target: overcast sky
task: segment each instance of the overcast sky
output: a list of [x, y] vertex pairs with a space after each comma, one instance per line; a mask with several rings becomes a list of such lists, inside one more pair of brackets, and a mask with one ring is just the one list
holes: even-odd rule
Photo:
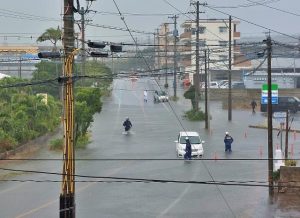
[[[201, 11], [200, 18], [211, 18], [228, 19], [228, 14], [232, 15], [234, 19], [242, 19], [238, 29], [243, 37], [262, 35], [269, 29], [271, 29], [271, 34], [278, 35], [275, 31], [290, 35], [299, 35], [300, 29], [300, 0], [207, 0], [208, 7], [201, 7]], [[0, 8], [0, 24], [1, 28], [0, 35], [0, 43], [11, 44], [19, 43], [24, 44], [28, 43], [35, 44], [36, 38], [48, 28], [53, 27], [62, 26], [62, 12], [63, 0], [12, 0], [6, 1], [2, 0]], [[194, 14], [183, 15], [179, 13], [193, 12], [195, 10], [194, 6], [190, 6], [190, 0], [115, 0], [129, 28], [149, 32], [153, 32], [161, 23], [173, 21], [167, 17], [173, 14], [179, 14], [180, 19], [178, 21], [179, 26], [184, 20], [196, 18]], [[92, 25], [105, 25], [125, 28], [124, 24], [119, 15], [113, 0], [96, 0], [93, 4], [90, 9], [97, 12], [91, 12], [86, 16]], [[122, 31], [111, 30], [98, 27], [87, 26], [86, 33], [86, 39], [98, 41], [112, 41], [119, 42], [132, 41], [129, 36], [128, 32]], [[137, 34], [133, 35], [141, 40], [153, 39], [152, 35]], [[81, 6], [86, 7], [86, 0], [80, 0]], [[143, 14], [147, 16], [131, 15], [133, 14]], [[260, 4], [256, 4], [252, 2], [260, 2]], [[250, 24], [244, 21], [248, 21], [254, 24]], [[79, 19], [78, 14], [75, 18]], [[77, 25], [75, 30], [78, 32]], [[262, 5], [266, 3], [267, 7]]]

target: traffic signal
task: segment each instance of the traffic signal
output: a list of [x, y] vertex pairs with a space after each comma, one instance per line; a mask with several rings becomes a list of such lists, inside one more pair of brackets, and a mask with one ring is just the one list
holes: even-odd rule
[[87, 43], [90, 48], [103, 48], [107, 45], [104, 43], [100, 42], [96, 42], [88, 41], [88, 43]]
[[91, 57], [108, 57], [108, 53], [96, 52], [92, 52], [90, 53]]
[[110, 45], [110, 48], [111, 52], [122, 52], [122, 46], [120, 45]]
[[47, 59], [56, 58], [60, 58], [61, 56], [60, 52], [52, 52], [46, 51], [44, 52], [39, 52], [38, 55], [39, 58], [49, 58]]

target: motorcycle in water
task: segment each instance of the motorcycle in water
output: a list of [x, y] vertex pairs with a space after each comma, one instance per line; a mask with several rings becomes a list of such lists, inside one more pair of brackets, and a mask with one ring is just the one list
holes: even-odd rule
[[122, 133], [128, 135], [130, 132], [131, 126], [132, 128], [132, 123], [130, 122], [128, 118], [124, 121], [123, 125], [125, 129], [125, 131], [126, 132]]

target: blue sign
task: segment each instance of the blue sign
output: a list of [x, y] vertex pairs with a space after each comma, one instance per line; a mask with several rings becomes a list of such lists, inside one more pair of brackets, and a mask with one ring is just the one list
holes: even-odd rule
[[[262, 96], [261, 99], [261, 104], [267, 104], [268, 102], [268, 97], [266, 96]], [[273, 104], [278, 104], [278, 97], [273, 97], [273, 95], [271, 99], [272, 103]]]

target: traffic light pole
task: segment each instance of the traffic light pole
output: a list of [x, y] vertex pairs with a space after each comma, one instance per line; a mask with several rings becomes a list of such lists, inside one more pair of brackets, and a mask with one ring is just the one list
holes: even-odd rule
[[75, 180], [74, 176], [75, 172], [75, 165], [74, 142], [74, 107], [73, 84], [73, 80], [72, 76], [73, 70], [74, 52], [74, 43], [75, 39], [74, 34], [74, 15], [73, 6], [74, 8], [73, 0], [64, 0], [64, 12], [63, 16], [64, 26], [64, 33], [63, 37], [64, 51], [65, 55], [64, 62], [63, 82], [64, 88], [63, 94], [64, 102], [64, 142], [63, 161], [62, 184], [62, 190], [60, 196], [60, 218], [75, 218]]

